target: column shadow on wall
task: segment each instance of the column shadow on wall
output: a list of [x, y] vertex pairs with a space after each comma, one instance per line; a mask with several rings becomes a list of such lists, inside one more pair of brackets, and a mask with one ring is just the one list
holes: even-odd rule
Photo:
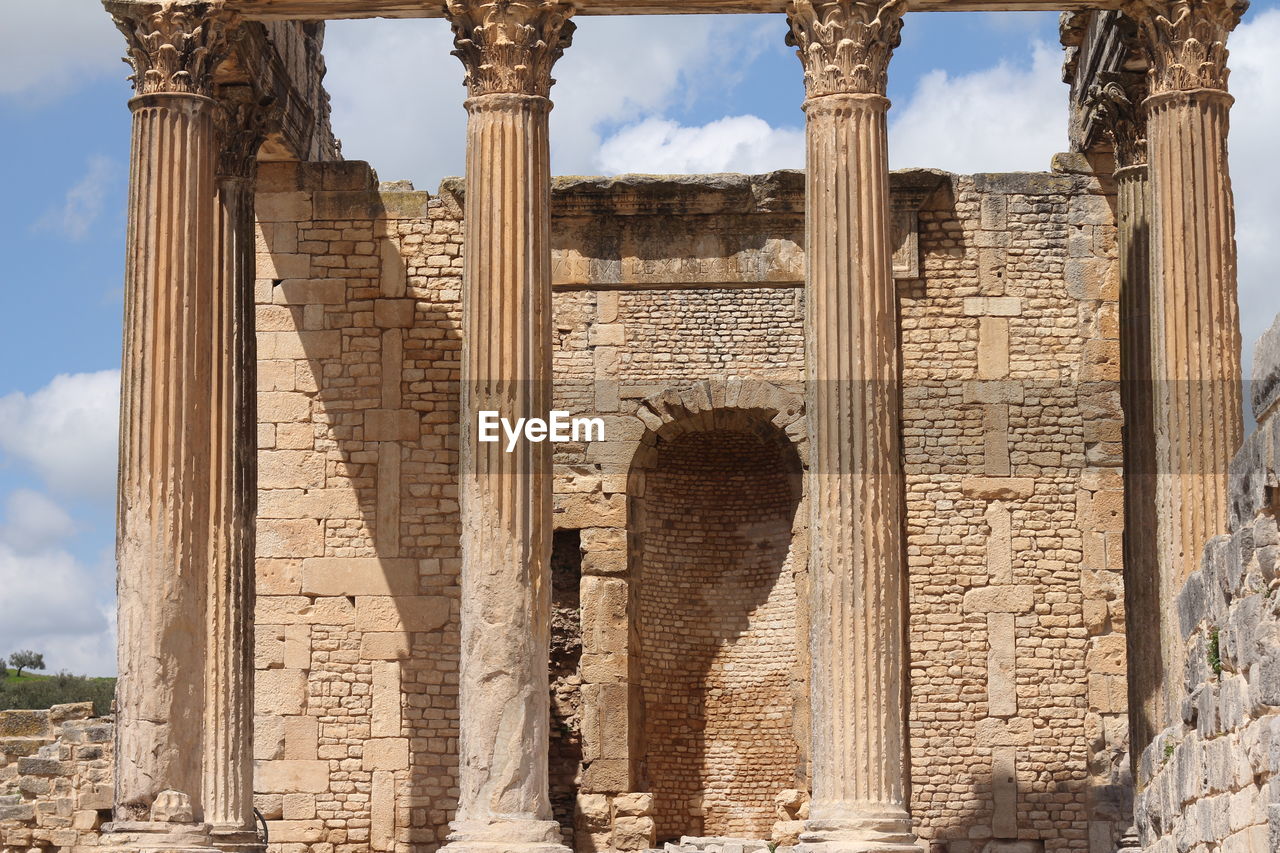
[[[433, 249], [421, 241], [439, 215], [428, 213], [428, 193], [379, 191], [376, 175], [363, 163], [296, 164], [296, 193], [309, 193], [313, 212], [287, 245], [273, 245], [270, 228], [263, 229], [277, 275], [309, 257], [310, 277], [305, 280], [274, 279], [272, 288], [292, 316], [303, 358], [296, 365], [310, 402], [315, 454], [323, 457], [323, 475], [301, 494], [322, 516], [322, 562], [301, 559], [302, 595], [308, 600], [296, 617], [311, 629], [305, 704], [298, 715], [318, 721], [318, 759], [330, 761], [328, 792], [317, 794], [317, 803], [345, 818], [368, 813], [373, 828], [346, 832], [346, 841], [388, 851], [407, 844], [429, 850], [441, 845], [457, 804], [460, 521], [457, 502], [461, 277], [422, 272]], [[273, 831], [273, 841], [333, 842], [333, 829], [325, 825], [306, 837], [290, 838]]]
[[638, 456], [631, 476], [644, 476], [644, 499], [634, 498], [630, 524], [639, 550], [634, 559], [633, 613], [638, 625], [642, 730], [641, 789], [654, 792], [658, 843], [688, 835], [722, 835], [768, 839], [774, 818], [773, 797], [782, 789], [796, 787], [800, 753], [794, 729], [793, 675], [798, 664], [797, 620], [800, 607], [789, 557], [802, 490], [800, 458], [786, 434], [771, 424], [742, 412], [717, 411], [713, 424], [656, 441]]

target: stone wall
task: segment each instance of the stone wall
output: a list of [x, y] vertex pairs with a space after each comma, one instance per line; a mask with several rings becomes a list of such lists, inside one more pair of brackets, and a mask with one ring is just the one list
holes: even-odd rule
[[723, 430], [689, 432], [662, 448], [646, 478], [643, 550], [636, 587], [644, 744], [647, 758], [642, 785], [654, 793], [658, 841], [687, 835], [768, 838], [774, 821], [774, 796], [795, 785], [799, 752], [794, 722], [792, 689], [803, 641], [797, 630], [795, 586], [791, 544], [801, 497], [799, 461], [785, 436], [766, 437]]
[[1230, 534], [1213, 538], [1205, 547], [1202, 568], [1188, 577], [1176, 603], [1178, 620], [1187, 650], [1180, 723], [1161, 731], [1140, 758], [1136, 816], [1145, 853], [1270, 853], [1280, 849], [1280, 593], [1280, 533], [1277, 528], [1280, 500], [1280, 324], [1279, 319], [1256, 349], [1254, 373], [1254, 412], [1259, 423], [1234, 460], [1230, 479]]
[[112, 766], [113, 730], [111, 719], [94, 719], [92, 703], [57, 705], [48, 710], [27, 711], [15, 710], [0, 711], [0, 853], [13, 853], [96, 844], [96, 829], [110, 817], [113, 800]]
[[[922, 171], [894, 175], [895, 271], [901, 294], [912, 662], [911, 758], [914, 808], [922, 838], [949, 853], [1026, 849], [1110, 853], [1125, 824], [1125, 712], [1114, 231], [1107, 187], [1068, 157], [1055, 174], [952, 176]], [[377, 183], [363, 164], [265, 164], [259, 206], [260, 481], [258, 643], [258, 800], [278, 843], [298, 851], [402, 851], [441, 844], [455, 799], [458, 527], [456, 495], [462, 186], [450, 180], [437, 195]], [[644, 849], [664, 818], [646, 714], [646, 642], [658, 632], [645, 614], [646, 572], [673, 560], [650, 534], [657, 520], [677, 521], [669, 503], [655, 504], [649, 480], [664, 447], [710, 440], [727, 453], [744, 435], [782, 435], [805, 464], [803, 409], [803, 177], [783, 172], [763, 177], [568, 179], [557, 182], [553, 205], [556, 407], [605, 420], [607, 441], [556, 446], [555, 524], [581, 543], [581, 652], [575, 713], [582, 753], [576, 843], [579, 849]], [[759, 539], [790, 564], [794, 593], [764, 579], [743, 595], [765, 596], [763, 609], [725, 595], [725, 616], [766, 632], [791, 673], [770, 750], [741, 775], [725, 766], [705, 778], [711, 802], [757, 801], [764, 815], [782, 789], [805, 788], [807, 650], [799, 639], [807, 632], [804, 521]], [[768, 819], [759, 815], [725, 830], [766, 834]], [[727, 506], [742, 498], [742, 484], [719, 476]], [[755, 683], [724, 668], [726, 692]]]

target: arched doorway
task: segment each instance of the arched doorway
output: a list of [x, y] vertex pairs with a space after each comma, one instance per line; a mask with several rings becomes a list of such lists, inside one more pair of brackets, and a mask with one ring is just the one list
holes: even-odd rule
[[797, 574], [805, 571], [799, 513], [802, 496], [801, 457], [785, 432], [757, 411], [714, 409], [675, 430], [663, 428], [637, 457], [632, 473], [631, 536], [638, 703], [641, 731], [638, 766], [644, 790], [653, 791], [658, 843], [684, 835], [717, 835], [768, 839], [775, 818], [774, 798], [780, 790], [802, 785], [803, 763], [797, 725], [797, 687], [803, 676], [803, 595], [797, 592]]

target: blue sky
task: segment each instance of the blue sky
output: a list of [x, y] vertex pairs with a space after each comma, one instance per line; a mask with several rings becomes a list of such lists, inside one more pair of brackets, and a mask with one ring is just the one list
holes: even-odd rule
[[[6, 319], [0, 349], [0, 655], [24, 645], [45, 651], [51, 670], [113, 672], [113, 489], [129, 126], [127, 68], [119, 61], [124, 42], [94, 0], [43, 0], [6, 9], [6, 26], [0, 33], [0, 125], [3, 129], [0, 207], [0, 298]], [[558, 66], [552, 135], [557, 173], [709, 171], [757, 171], [802, 165], [802, 77], [780, 16], [732, 18], [581, 18], [575, 43]], [[909, 15], [891, 70], [891, 156], [894, 167], [933, 166], [962, 172], [1045, 169], [1052, 154], [1066, 148], [1066, 88], [1061, 83], [1056, 13], [938, 13]], [[348, 158], [370, 160], [384, 180], [409, 178], [425, 189], [462, 169], [462, 72], [442, 21], [337, 23], [329, 28], [327, 51], [335, 124]], [[1232, 166], [1237, 184], [1245, 351], [1280, 309], [1266, 254], [1280, 226], [1280, 172], [1272, 161], [1273, 140], [1280, 137], [1280, 69], [1272, 64], [1280, 34], [1280, 0], [1256, 1], [1233, 40]]]

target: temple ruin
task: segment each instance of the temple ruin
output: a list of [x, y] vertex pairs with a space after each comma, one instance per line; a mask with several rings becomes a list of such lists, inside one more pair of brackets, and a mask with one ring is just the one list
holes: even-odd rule
[[[1280, 848], [1280, 534], [1280, 327], [1259, 345], [1252, 405], [1259, 427], [1244, 440], [1232, 198], [1227, 170], [1227, 40], [1246, 4], [1227, 0], [107, 0], [135, 70], [119, 492], [119, 687], [113, 721], [92, 720], [84, 707], [0, 713], [0, 852], [78, 849], [212, 853], [556, 853], [663, 849], [715, 853], [1273, 853]], [[551, 177], [548, 126], [553, 65], [572, 41], [573, 15], [776, 13], [806, 82], [807, 170], [764, 175]], [[910, 11], [1061, 9], [1072, 145], [1043, 172], [969, 175], [887, 169], [885, 84]], [[324, 19], [447, 16], [467, 83], [467, 172], [432, 191], [381, 181], [369, 165], [341, 159], [322, 85]], [[477, 441], [475, 411], [544, 418], [551, 409], [603, 419], [605, 441], [503, 445]]]

